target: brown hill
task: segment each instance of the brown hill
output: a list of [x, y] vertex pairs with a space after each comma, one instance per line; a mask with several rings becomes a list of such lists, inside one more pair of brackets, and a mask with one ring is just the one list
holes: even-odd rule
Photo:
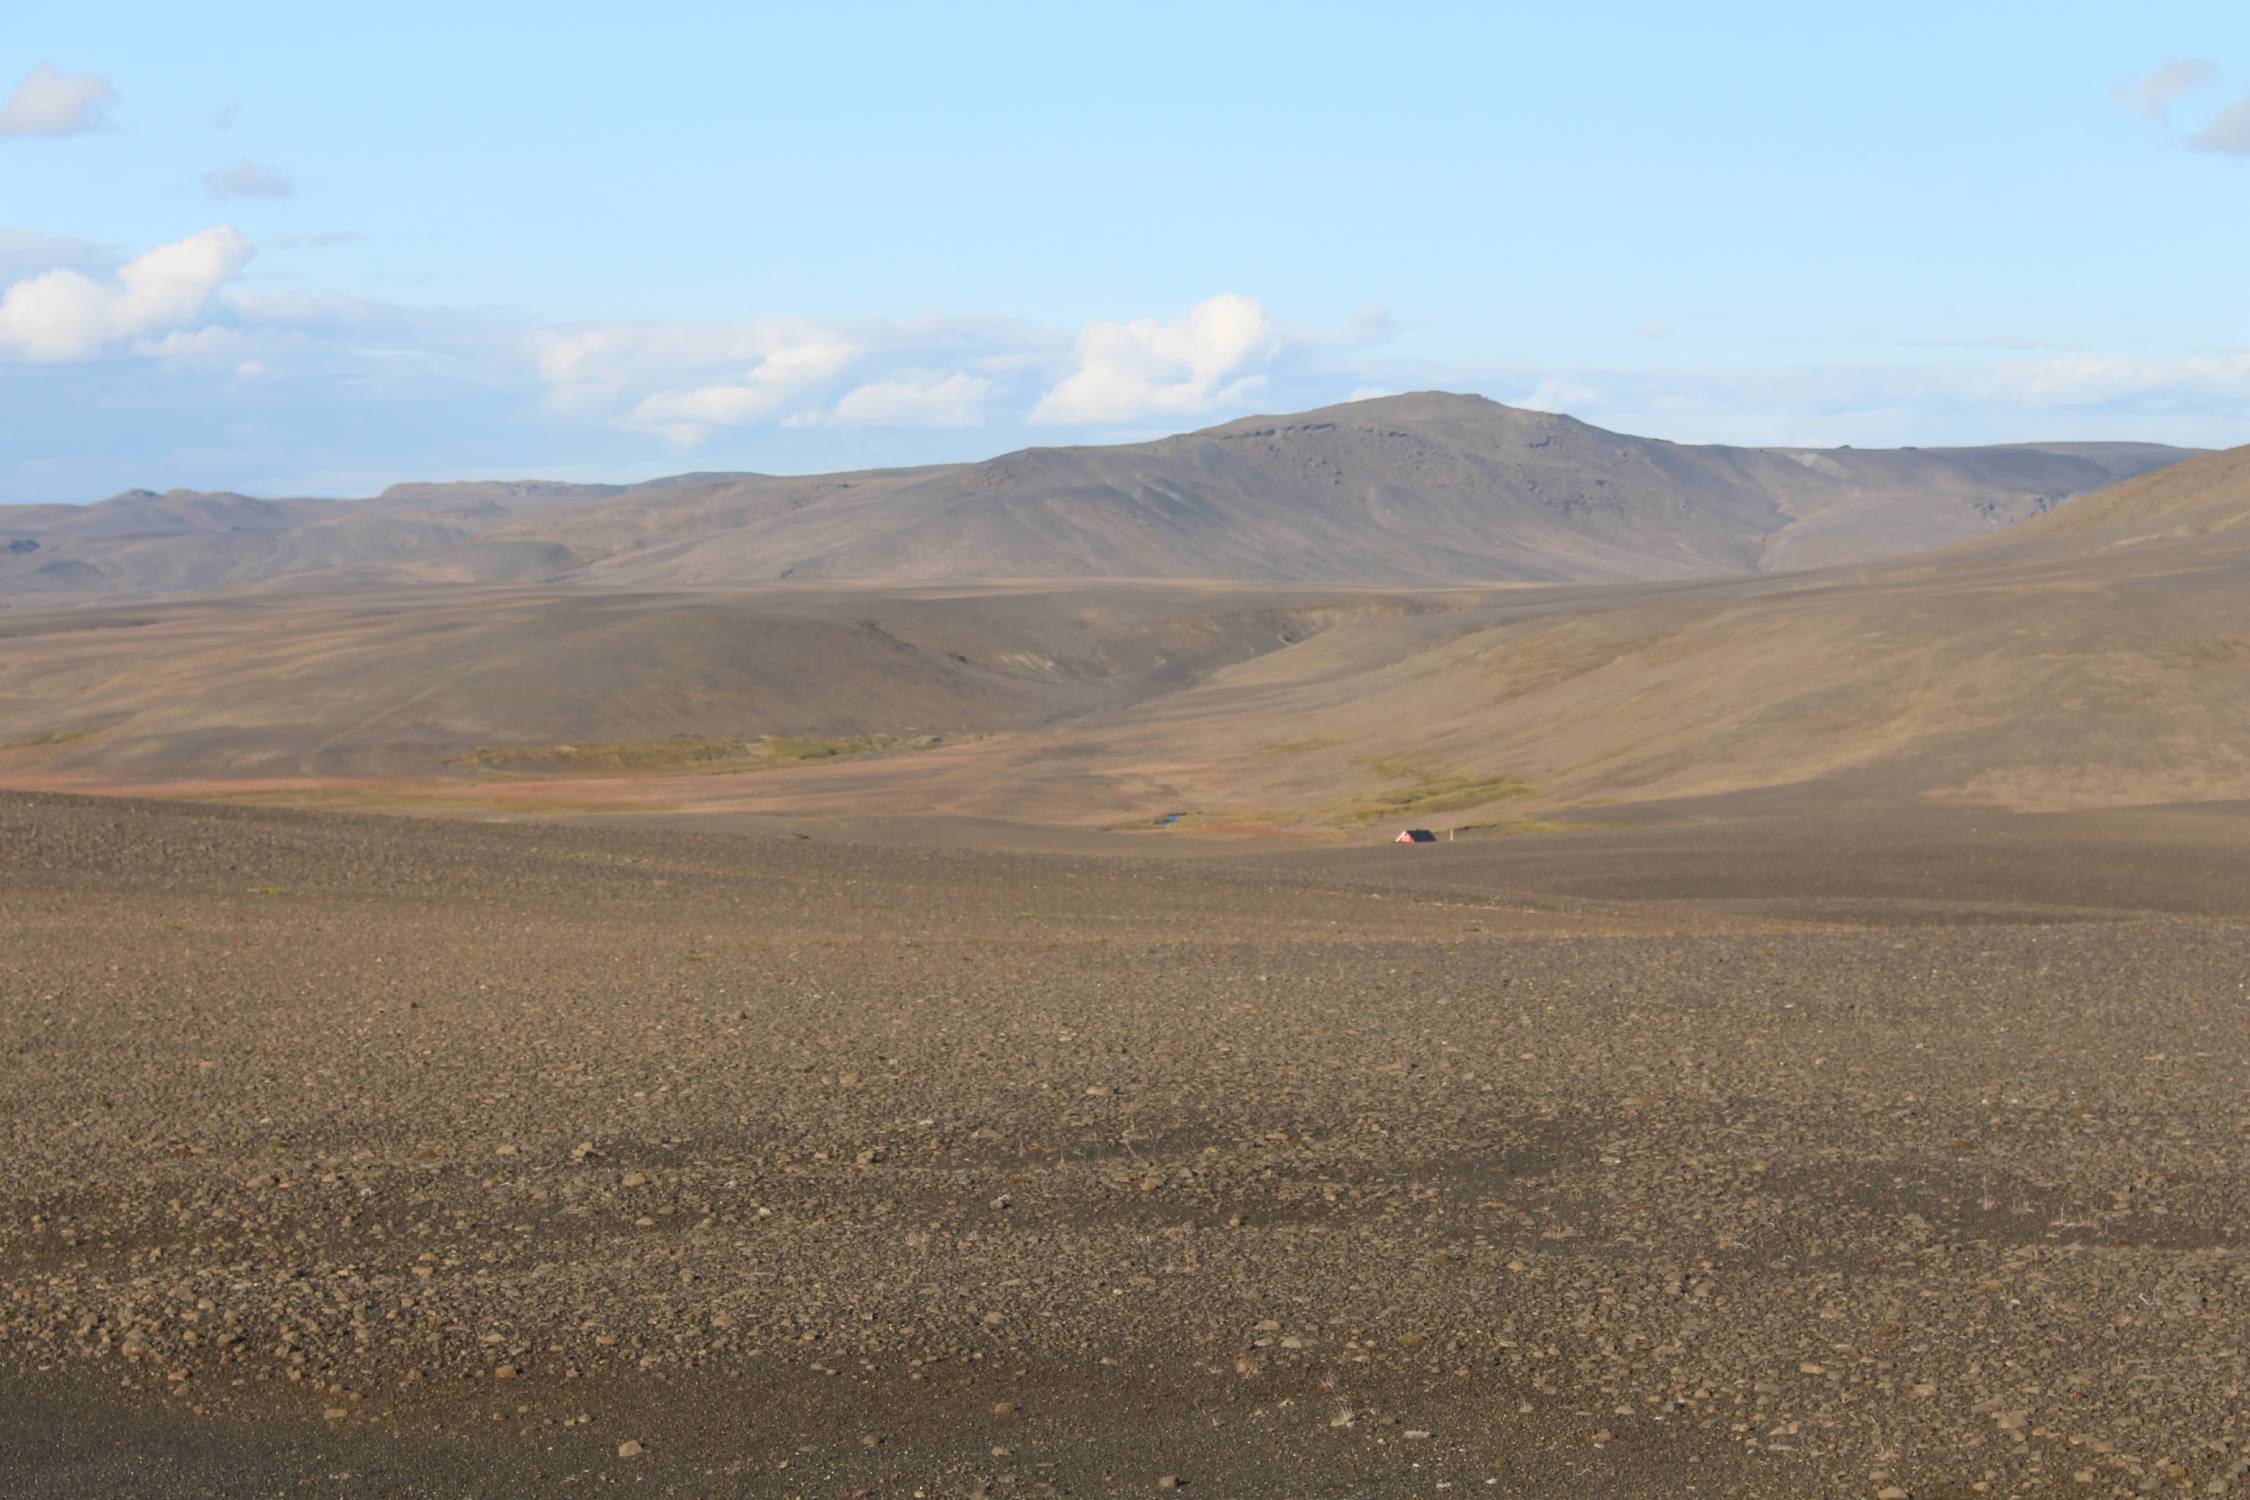
[[400, 486], [373, 500], [259, 499], [228, 493], [130, 491], [85, 507], [0, 507], [0, 605], [65, 601], [85, 597], [147, 597], [254, 587], [292, 579], [331, 585], [354, 576], [384, 580], [490, 581], [560, 576], [578, 562], [555, 543], [482, 536], [515, 507], [608, 493], [598, 487], [535, 485]]
[[[2048, 538], [2071, 538], [2082, 551], [2098, 546], [2221, 535], [2250, 524], [2250, 446], [2207, 455], [2177, 468], [2158, 471], [2099, 491], [2087, 506], [2041, 516], [2010, 539], [2026, 544]], [[2242, 544], [2245, 539], [2236, 534], [2221, 545], [2231, 548]]]
[[372, 500], [348, 502], [133, 492], [93, 506], [1, 509], [0, 603], [159, 595], [249, 587], [547, 581], [653, 588], [736, 586], [765, 579], [1125, 578], [1386, 584], [1649, 579], [1737, 574], [1889, 556], [1980, 535], [2118, 479], [2178, 461], [2187, 450], [2135, 444], [2071, 444], [1928, 450], [1771, 450], [1683, 445], [1610, 433], [1567, 417], [1512, 409], [1475, 397], [1422, 393], [1239, 422], [1146, 444], [1025, 450], [982, 463], [825, 476], [687, 475], [624, 488], [535, 482], [397, 486]]
[[[1095, 825], [1185, 811], [1195, 821], [1361, 831], [1406, 818], [1443, 827], [1614, 804], [1731, 796], [2050, 808], [2250, 798], [2250, 456], [2238, 448], [2136, 479], [1989, 540], [1868, 566], [1729, 580], [1497, 589], [1383, 590], [1261, 585], [772, 585], [700, 592], [519, 588], [241, 599], [13, 613], [0, 629], [0, 781], [105, 785], [219, 777], [466, 778], [537, 805], [543, 779], [633, 770], [641, 790], [548, 790], [709, 810], [948, 813]], [[931, 753], [880, 753], [755, 776], [706, 776], [693, 742], [792, 736], [909, 739], [934, 733], [946, 742]], [[600, 749], [671, 741], [683, 735], [685, 752]]]
[[[1059, 749], [1120, 764], [1170, 763], [1179, 795], [1210, 804], [1304, 815], [1343, 798], [1397, 795], [1456, 776], [1473, 785], [1502, 777], [1537, 789], [1531, 807], [1691, 797], [1790, 787], [1825, 801], [1922, 799], [2039, 808], [2250, 798], [2250, 449], [2234, 449], [2130, 482], [1995, 540], [1863, 569], [1718, 583], [1537, 591], [1495, 598], [1435, 618], [1370, 622], [1240, 666], [1123, 722], [1080, 722]], [[1451, 810], [1451, 822], [1492, 816], [1494, 804]], [[1313, 745], [1301, 755], [1260, 755], [1273, 742]]]
[[[1111, 585], [1094, 592], [1054, 588], [764, 590], [650, 594], [508, 590], [396, 591], [331, 601], [285, 596], [19, 612], [0, 620], [0, 776], [10, 763], [106, 778], [459, 775], [457, 757], [481, 748], [502, 752], [494, 767], [551, 770], [586, 758], [585, 745], [769, 737], [955, 736], [1034, 728], [1177, 691], [1221, 668], [1351, 621], [1442, 608], [1438, 599], [1346, 590]], [[667, 766], [681, 757], [648, 749], [636, 763]]]

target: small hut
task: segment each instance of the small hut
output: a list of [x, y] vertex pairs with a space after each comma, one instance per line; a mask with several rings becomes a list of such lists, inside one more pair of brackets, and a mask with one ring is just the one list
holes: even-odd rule
[[1406, 829], [1399, 833], [1394, 842], [1400, 844], [1420, 844], [1437, 842], [1437, 838], [1433, 831], [1425, 829]]

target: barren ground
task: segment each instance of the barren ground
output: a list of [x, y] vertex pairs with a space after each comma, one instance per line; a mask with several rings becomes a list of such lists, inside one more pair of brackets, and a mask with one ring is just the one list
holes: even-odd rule
[[510, 826], [0, 794], [0, 1488], [12, 1495], [1108, 1495], [1177, 1487], [1202, 1495], [2105, 1495], [2250, 1489], [2250, 1167], [2250, 846], [2240, 809], [1810, 818], [1779, 807], [1543, 838], [1146, 860], [654, 829]]

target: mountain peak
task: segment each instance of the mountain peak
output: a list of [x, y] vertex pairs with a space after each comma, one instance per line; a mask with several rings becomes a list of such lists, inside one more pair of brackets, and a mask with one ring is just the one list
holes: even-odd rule
[[1322, 423], [1358, 425], [1413, 425], [1430, 422], [1478, 420], [1535, 415], [1477, 395], [1430, 390], [1366, 397], [1294, 413], [1251, 415], [1201, 430], [1187, 436], [1227, 436], [1263, 428], [1302, 428]]
[[528, 479], [394, 486], [376, 500], [350, 503], [130, 491], [113, 508], [40, 523], [42, 550], [98, 560], [100, 589], [122, 593], [240, 585], [283, 574], [352, 568], [354, 577], [493, 579], [566, 574], [617, 587], [715, 587], [780, 577], [924, 582], [1000, 578], [1118, 578], [1408, 585], [1512, 580], [1585, 582], [1705, 577], [1863, 561], [1979, 537], [2080, 494], [2189, 456], [2179, 449], [2046, 445], [1944, 450], [1774, 450], [1666, 443], [1453, 391], [1423, 390], [1234, 420], [1181, 436], [1118, 445], [1029, 448], [978, 463], [784, 477], [698, 472], [626, 487]]

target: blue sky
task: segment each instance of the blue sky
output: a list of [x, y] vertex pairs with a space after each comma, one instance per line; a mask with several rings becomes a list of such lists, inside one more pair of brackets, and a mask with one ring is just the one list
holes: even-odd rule
[[649, 7], [396, 4], [380, 8], [14, 3], [0, 26], [0, 500], [88, 500], [130, 485], [361, 494], [406, 477], [634, 478], [691, 468], [821, 469], [979, 456], [1028, 443], [1119, 441], [1379, 391], [1446, 386], [1679, 440], [1874, 444], [2139, 437], [2218, 446], [2250, 440], [2250, 8], [2237, 4], [1891, 5], [1831, 16], [1801, 5], [1044, 7]]

